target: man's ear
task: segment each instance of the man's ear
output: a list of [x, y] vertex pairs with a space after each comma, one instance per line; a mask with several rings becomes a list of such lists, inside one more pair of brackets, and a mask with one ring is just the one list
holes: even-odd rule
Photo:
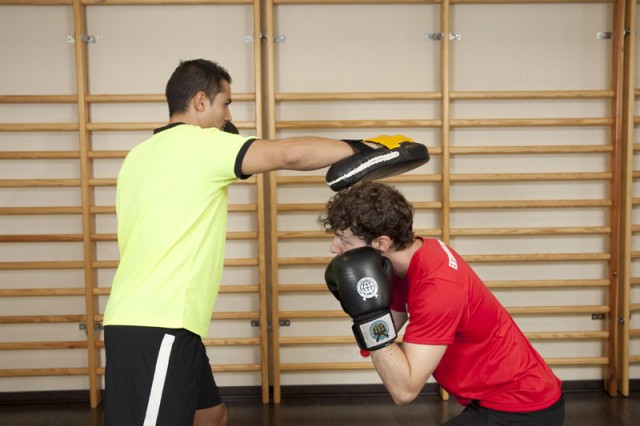
[[382, 254], [384, 254], [391, 250], [393, 243], [389, 236], [383, 235], [379, 237], [378, 237], [372, 241], [372, 247], [377, 250]]
[[206, 94], [202, 91], [196, 93], [192, 100], [192, 105], [197, 112], [203, 112], [205, 108], [205, 103], [206, 103], [210, 102]]

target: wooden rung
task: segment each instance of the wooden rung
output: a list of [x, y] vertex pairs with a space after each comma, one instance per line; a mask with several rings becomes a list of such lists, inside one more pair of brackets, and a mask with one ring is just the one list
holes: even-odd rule
[[333, 234], [328, 234], [323, 231], [279, 231], [277, 235], [278, 240], [285, 239], [321, 239], [329, 241], [333, 238]]
[[[73, 95], [0, 95], [0, 104], [67, 104], [69, 103], [73, 104], [77, 103], [77, 96]], [[74, 0], [40, 0], [37, 4], [72, 4]], [[31, 0], [2, 0], [0, 4], [35, 4], [37, 3], [30, 3]]]
[[94, 159], [121, 159], [125, 158], [129, 151], [91, 151], [88, 153], [88, 157]]
[[435, 128], [442, 125], [441, 120], [400, 120], [397, 119], [393, 120], [316, 120], [280, 121], [276, 121], [275, 124], [276, 129], [346, 129], [369, 128]]
[[280, 346], [308, 345], [318, 345], [327, 344], [331, 345], [336, 344], [356, 344], [355, 340], [353, 336], [307, 336], [303, 337], [280, 337], [279, 342]]
[[280, 318], [293, 319], [326, 319], [345, 318], [348, 316], [341, 310], [306, 310], [304, 311], [282, 311], [278, 313]]
[[0, 289], [0, 297], [28, 297], [51, 296], [85, 296], [85, 288], [40, 288], [24, 289]]
[[0, 132], [73, 132], [78, 130], [78, 126], [77, 123], [2, 123], [0, 126]]
[[472, 155], [495, 154], [535, 154], [570, 153], [608, 153], [613, 151], [613, 147], [609, 145], [582, 145], [578, 146], [568, 145], [565, 146], [538, 145], [534, 146], [483, 146], [475, 147], [471, 146], [459, 147], [450, 147], [450, 153], [457, 155]]
[[595, 357], [591, 358], [544, 358], [548, 365], [555, 366], [586, 366], [601, 365], [605, 366], [609, 364], [610, 361], [608, 357]]
[[[166, 96], [163, 94], [88, 94], [86, 97], [87, 102], [92, 103], [145, 103], [166, 102]], [[128, 1], [124, 0], [110, 0], [110, 4], [141, 4], [145, 3], [164, 4], [169, 3], [180, 4], [180, 1], [155, 1], [157, 2], [132, 0]], [[255, 101], [255, 93], [233, 93], [233, 101], [238, 102]], [[232, 3], [249, 4], [252, 0], [230, 1], [201, 0], [201, 4], [227, 3]], [[88, 4], [93, 5], [96, 3], [89, 1], [83, 1], [83, 4]], [[197, 3], [199, 1], [189, 0], [191, 4]]]
[[256, 311], [248, 311], [246, 312], [214, 312], [212, 316], [212, 320], [229, 320], [248, 319], [246, 320], [259, 319], [260, 317], [260, 313]]
[[441, 92], [348, 92], [337, 92], [333, 93], [329, 92], [320, 92], [290, 93], [275, 93], [275, 102], [316, 101], [383, 101], [406, 100], [439, 100], [443, 98]]
[[78, 323], [86, 321], [86, 315], [35, 315], [33, 316], [0, 316], [0, 324], [30, 324], [53, 323], [72, 323], [76, 322]]
[[628, 357], [629, 361], [629, 362], [634, 364], [636, 363], [640, 363], [640, 355], [632, 355]]
[[596, 207], [611, 207], [611, 200], [600, 200], [596, 199], [594, 200], [506, 200], [484, 201], [451, 201], [450, 207], [456, 209], [491, 209], [514, 208], [573, 208]]
[[[276, 175], [276, 180], [277, 184], [286, 185], [297, 185], [320, 184], [326, 186], [326, 181], [324, 176], [312, 175], [305, 175], [293, 176], [289, 175], [285, 176], [281, 175]], [[405, 174], [379, 180], [382, 182], [387, 183], [416, 183], [439, 182], [443, 179], [440, 175], [428, 174]]]
[[280, 364], [280, 372], [303, 371], [322, 371], [337, 370], [341, 371], [348, 370], [374, 370], [373, 364], [370, 360], [366, 362], [346, 362], [324, 363], [284, 363]]
[[606, 287], [610, 286], [610, 281], [607, 279], [582, 280], [578, 279], [576, 280], [532, 280], [510, 281], [485, 281], [485, 283], [488, 287], [493, 289], [506, 288], [570, 288], [577, 287], [581, 288], [592, 287]]
[[640, 335], [640, 329], [632, 329], [630, 330], [629, 331], [629, 336], [632, 337], [639, 337]]
[[[91, 123], [87, 123], [87, 130], [94, 132], [103, 131], [152, 131], [166, 125], [166, 122], [128, 122], [106, 123], [101, 123], [93, 122]], [[256, 123], [252, 121], [246, 121], [242, 122], [234, 122], [234, 124], [239, 129], [253, 129], [256, 127]], [[109, 4], [114, 4], [114, 1], [110, 0]]]
[[91, 214], [114, 214], [116, 213], [115, 206], [91, 206], [89, 210]]
[[632, 312], [640, 312], [640, 304], [630, 304], [629, 306], [629, 310]]
[[482, 255], [471, 255], [463, 256], [466, 261], [472, 263], [484, 263], [507, 262], [528, 262], [551, 261], [556, 261], [560, 262], [565, 261], [609, 261], [611, 256], [610, 253], [560, 253], [536, 254], [532, 253], [530, 254], [514, 254], [510, 255], [504, 254]]
[[321, 292], [323, 293], [328, 291], [326, 284], [280, 284], [278, 287], [278, 292], [283, 293], [294, 293], [317, 292]]
[[87, 341], [52, 341], [48, 342], [0, 342], [0, 350], [23, 350], [46, 349], [68, 349], [87, 348]]
[[608, 339], [610, 335], [608, 331], [576, 332], [525, 332], [524, 335], [530, 340], [595, 340]]
[[596, 234], [610, 234], [611, 230], [609, 227], [556, 227], [554, 228], [549, 227], [545, 228], [460, 228], [452, 228], [449, 235], [456, 236], [488, 236], [499, 235], [503, 236], [518, 235], [573, 235]]
[[[486, 92], [480, 91], [452, 91], [449, 95], [450, 99], [455, 100], [479, 100], [502, 99], [595, 99], [605, 99], [612, 98], [614, 94], [612, 90], [582, 90], [580, 91], [490, 91]], [[462, 2], [471, 4], [474, 0], [454, 0], [450, 3], [457, 3]]]
[[449, 123], [452, 128], [467, 128], [474, 127], [478, 128], [487, 127], [573, 127], [596, 126], [609, 126], [613, 124], [613, 119], [609, 117], [601, 118], [538, 118], [508, 119], [451, 119]]
[[608, 172], [596, 173], [520, 173], [466, 174], [450, 174], [450, 182], [492, 182], [501, 181], [505, 182], [540, 181], [580, 181], [603, 180], [610, 180], [613, 174]]
[[88, 368], [40, 368], [38, 369], [8, 369], [0, 370], [0, 377], [15, 377], [38, 376], [67, 376], [74, 375], [72, 376], [87, 375], [88, 373]]
[[552, 306], [506, 307], [507, 312], [512, 315], [524, 315], [553, 314], [583, 314], [604, 313], [608, 313], [610, 309], [609, 305], [591, 306], [581, 306], [578, 305], [574, 306]]
[[0, 215], [59, 215], [78, 214], [82, 214], [82, 207], [46, 207], [0, 207]]
[[4, 179], [0, 181], [0, 187], [47, 187], [80, 187], [81, 183], [80, 179]]
[[54, 270], [65, 269], [83, 269], [85, 264], [83, 261], [44, 261], [42, 262], [0, 262], [0, 270], [18, 270], [41, 269], [50, 269]]
[[203, 344], [206, 346], [254, 346], [260, 344], [260, 339], [256, 337], [257, 338], [210, 338], [202, 339]]
[[0, 154], [0, 159], [76, 159], [80, 158], [80, 153], [76, 151], [2, 151]]
[[37, 235], [0, 235], [0, 242], [83, 242], [83, 235], [79, 234], [43, 234]]

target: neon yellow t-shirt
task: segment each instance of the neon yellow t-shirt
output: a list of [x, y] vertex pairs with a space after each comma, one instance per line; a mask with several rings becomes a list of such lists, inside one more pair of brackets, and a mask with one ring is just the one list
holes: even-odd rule
[[217, 129], [204, 129], [191, 125], [181, 124], [167, 126], [131, 150], [125, 159], [118, 175], [116, 202], [120, 262], [113, 281], [111, 294], [104, 313], [104, 325], [124, 325], [172, 328], [185, 328], [201, 336], [207, 336], [213, 308], [218, 293], [223, 267], [227, 218], [227, 190], [229, 185], [242, 176], [240, 166], [246, 150], [254, 139], [223, 132]]

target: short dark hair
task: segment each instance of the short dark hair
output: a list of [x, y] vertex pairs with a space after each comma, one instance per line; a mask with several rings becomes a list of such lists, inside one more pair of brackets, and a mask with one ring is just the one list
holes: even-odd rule
[[169, 109], [170, 116], [177, 113], [182, 113], [188, 110], [189, 103], [197, 93], [201, 91], [205, 93], [211, 102], [222, 89], [222, 79], [231, 84], [231, 77], [227, 70], [215, 62], [203, 59], [197, 59], [195, 60], [181, 61], [179, 65], [175, 70], [167, 83], [165, 93]]
[[319, 219], [325, 230], [333, 233], [350, 229], [353, 234], [363, 239], [367, 244], [371, 244], [374, 239], [385, 234], [392, 239], [394, 248], [400, 250], [408, 247], [414, 242], [413, 221], [414, 208], [396, 188], [376, 182], [363, 182], [338, 192], [327, 202], [327, 215]]

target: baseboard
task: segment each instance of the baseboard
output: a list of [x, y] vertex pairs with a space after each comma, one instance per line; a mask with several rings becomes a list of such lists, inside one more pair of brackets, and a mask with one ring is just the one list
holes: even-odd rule
[[[297, 398], [330, 396], [334, 398], [339, 397], [368, 397], [389, 396], [383, 384], [364, 384], [362, 385], [297, 385], [281, 386], [281, 398]], [[1, 392], [0, 393], [0, 405], [59, 403], [89, 403], [89, 390], [66, 390], [62, 391]], [[247, 401], [251, 400], [262, 401], [262, 392], [260, 386], [238, 386], [236, 387], [221, 387], [220, 392], [225, 401]], [[604, 392], [604, 380], [577, 380], [563, 382], [563, 389], [566, 394], [596, 392]], [[427, 383], [420, 395], [436, 395], [440, 392], [438, 385], [434, 383]], [[630, 384], [630, 392], [640, 391], [640, 379], [631, 379]], [[270, 389], [270, 395], [274, 394]]]

